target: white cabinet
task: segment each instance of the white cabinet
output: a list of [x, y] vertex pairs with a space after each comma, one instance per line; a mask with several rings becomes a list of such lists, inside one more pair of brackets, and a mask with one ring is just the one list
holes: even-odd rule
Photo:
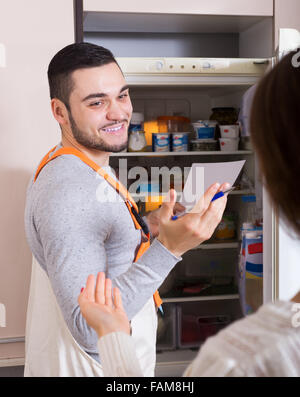
[[[51, 115], [50, 100], [47, 76], [48, 64], [55, 53], [66, 45], [74, 42], [73, 0], [51, 0], [46, 1], [32, 0], [23, 1], [13, 0], [8, 1], [0, 0], [0, 43], [6, 59], [5, 65], [0, 66], [0, 140], [2, 151], [0, 162], [1, 172], [1, 208], [2, 212], [0, 230], [1, 261], [0, 266], [0, 303], [4, 304], [6, 309], [6, 327], [0, 327], [0, 365], [10, 365], [7, 360], [3, 363], [1, 359], [11, 359], [15, 357], [24, 357], [24, 339], [26, 310], [31, 270], [31, 254], [26, 241], [24, 230], [24, 210], [27, 184], [39, 160], [50, 148], [56, 144], [60, 136], [59, 127]], [[14, 364], [20, 365], [20, 360]], [[10, 343], [5, 343], [9, 339]]]
[[83, 0], [84, 11], [117, 12], [149, 13], [186, 14], [219, 15], [272, 16], [273, 14], [273, 0], [250, 0], [209, 0], [191, 0], [184, 2], [181, 0], [169, 0], [165, 1], [157, 0], [153, 0], [150, 2], [142, 2], [138, 0], [130, 0], [125, 2], [122, 0], [116, 0], [112, 2], [105, 2], [97, 0]]

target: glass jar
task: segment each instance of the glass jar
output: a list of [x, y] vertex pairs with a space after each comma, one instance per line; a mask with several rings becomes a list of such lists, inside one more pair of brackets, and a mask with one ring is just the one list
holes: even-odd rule
[[238, 117], [238, 110], [232, 107], [218, 107], [216, 108], [212, 108], [212, 113], [209, 119], [218, 121], [219, 125], [232, 125], [236, 123], [237, 123]]

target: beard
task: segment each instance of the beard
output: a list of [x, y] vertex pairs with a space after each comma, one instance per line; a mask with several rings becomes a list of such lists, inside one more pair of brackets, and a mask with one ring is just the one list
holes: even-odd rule
[[107, 152], [117, 153], [123, 151], [126, 147], [127, 149], [128, 139], [121, 144], [115, 145], [111, 145], [107, 144], [104, 140], [99, 137], [92, 137], [88, 136], [85, 132], [79, 129], [72, 115], [71, 111], [68, 111], [71, 128], [74, 137], [78, 143], [86, 147], [87, 148]]

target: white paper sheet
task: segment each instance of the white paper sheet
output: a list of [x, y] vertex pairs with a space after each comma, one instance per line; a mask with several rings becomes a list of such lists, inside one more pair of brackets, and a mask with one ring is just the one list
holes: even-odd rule
[[184, 189], [179, 202], [186, 207], [186, 212], [190, 211], [208, 188], [208, 187], [217, 182], [221, 184], [227, 182], [232, 186], [233, 186], [246, 161], [244, 160], [240, 161], [217, 163], [193, 163], [185, 184]]

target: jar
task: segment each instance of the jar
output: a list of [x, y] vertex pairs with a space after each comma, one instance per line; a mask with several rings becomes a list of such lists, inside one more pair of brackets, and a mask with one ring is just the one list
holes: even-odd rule
[[212, 108], [212, 113], [209, 119], [218, 121], [219, 125], [232, 125], [236, 123], [237, 123], [238, 118], [238, 114], [237, 109], [236, 109], [232, 107], [219, 107], [215, 108]]
[[128, 141], [128, 151], [131, 152], [139, 152], [146, 151], [147, 144], [145, 136], [145, 132], [141, 130], [139, 131], [134, 131], [136, 130], [132, 131], [131, 132]]
[[159, 132], [189, 132], [190, 130], [190, 119], [186, 117], [180, 116], [160, 116], [157, 118], [158, 124]]

